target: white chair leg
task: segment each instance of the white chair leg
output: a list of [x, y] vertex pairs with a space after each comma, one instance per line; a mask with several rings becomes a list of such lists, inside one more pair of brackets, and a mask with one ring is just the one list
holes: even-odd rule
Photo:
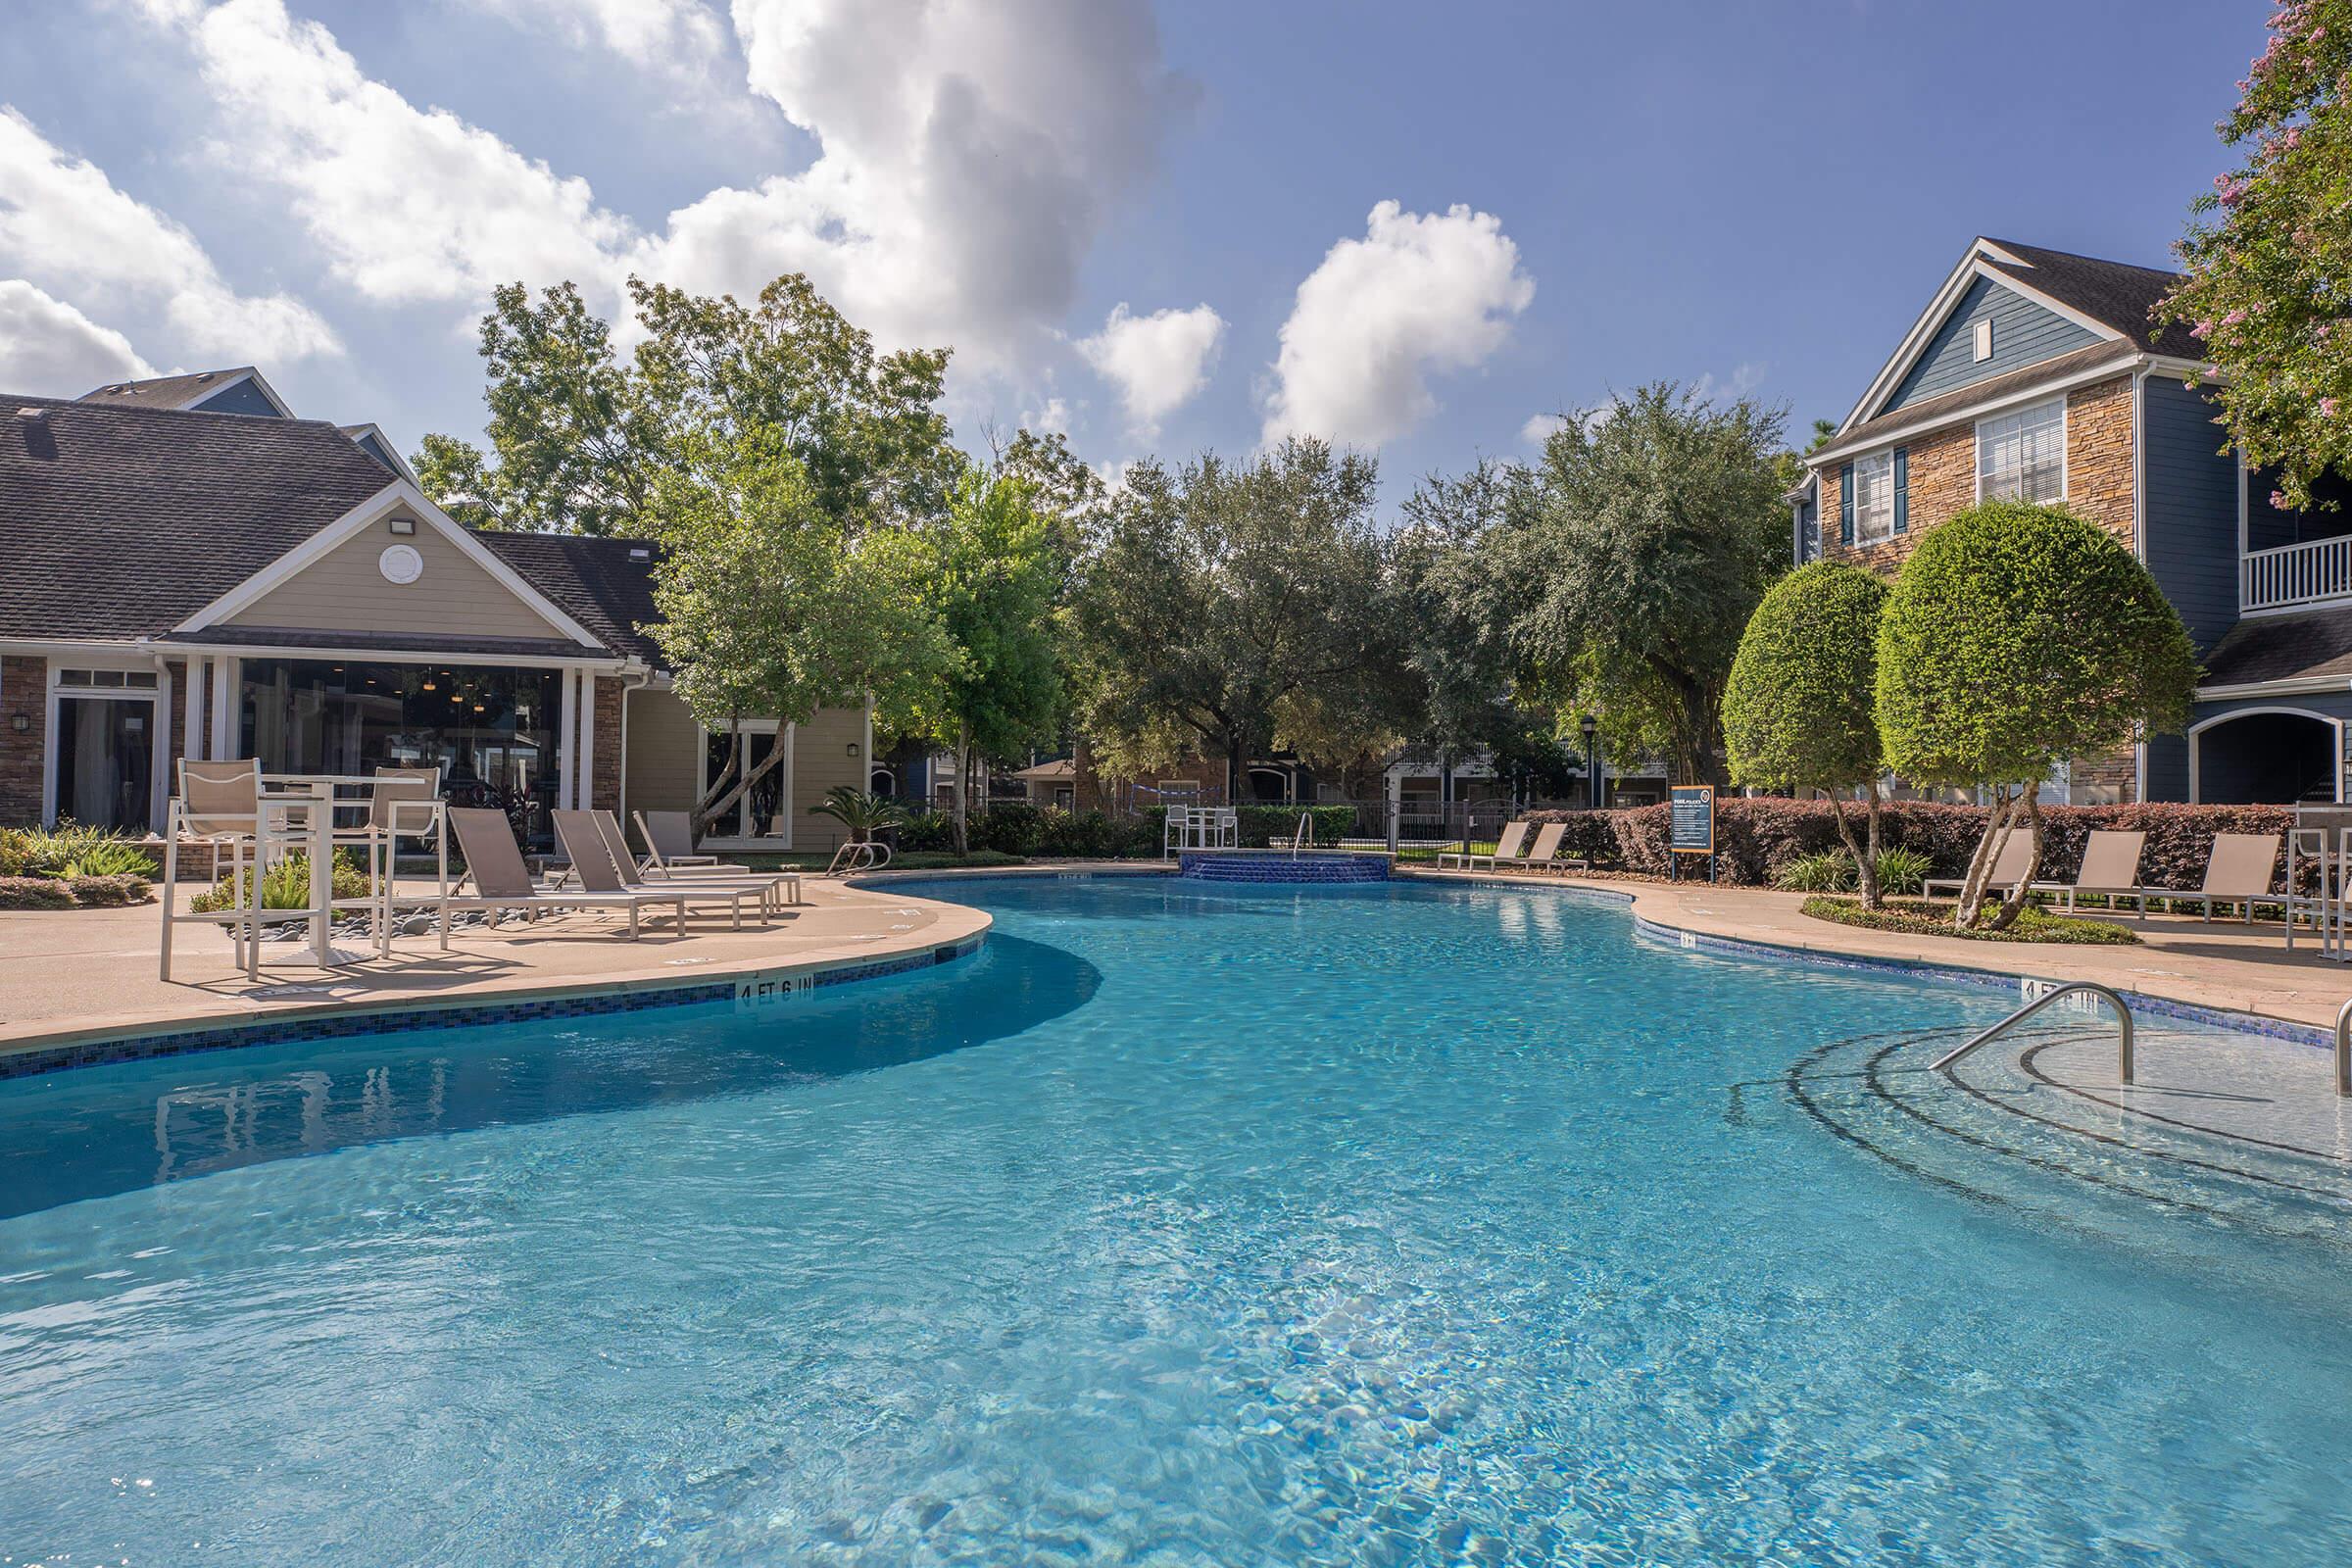
[[159, 903], [162, 906], [161, 980], [170, 982], [175, 914], [173, 892], [176, 864], [176, 822], [168, 815]]

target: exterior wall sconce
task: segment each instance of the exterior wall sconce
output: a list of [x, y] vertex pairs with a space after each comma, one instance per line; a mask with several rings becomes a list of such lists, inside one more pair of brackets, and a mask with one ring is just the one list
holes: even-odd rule
[[847, 756], [854, 759], [860, 755], [860, 747], [858, 742], [854, 741], [847, 743]]
[[28, 713], [21, 710], [13, 714], [10, 721], [11, 730], [19, 735], [27, 733], [31, 726], [31, 721]]

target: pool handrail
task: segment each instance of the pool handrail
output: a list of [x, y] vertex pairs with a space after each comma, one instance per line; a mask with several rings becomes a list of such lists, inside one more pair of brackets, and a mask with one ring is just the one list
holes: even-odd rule
[[[2087, 993], [2106, 1001], [2116, 1013], [2119, 1025], [2119, 1071], [2122, 1084], [2129, 1086], [2134, 1083], [2133, 1024], [2130, 1007], [2121, 995], [2106, 986], [2090, 982], [2075, 982], [2058, 985], [2031, 1001], [1932, 1063], [1932, 1070], [1946, 1070], [1955, 1062], [2065, 996]], [[2339, 1042], [2347, 1038], [2344, 1031], [2347, 1021], [2352, 1021], [2352, 1002], [2347, 1002], [2345, 1013], [2339, 1015]], [[2339, 1063], [2344, 1059], [2339, 1051]]]
[[2352, 999], [2348, 999], [2336, 1015], [2334, 1057], [2336, 1094], [2340, 1098], [2352, 1098]]

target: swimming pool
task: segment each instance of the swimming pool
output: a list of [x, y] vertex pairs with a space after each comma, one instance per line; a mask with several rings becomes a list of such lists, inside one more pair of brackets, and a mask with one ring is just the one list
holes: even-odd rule
[[2326, 1197], [2271, 1195], [2141, 1154], [2036, 1132], [2040, 1163], [1937, 1131], [1881, 1095], [1980, 1132], [2003, 1111], [1901, 1074], [1917, 1031], [1989, 1021], [2014, 1000], [1996, 992], [1690, 953], [1639, 937], [1622, 907], [1544, 888], [1235, 889], [1159, 879], [1007, 879], [920, 889], [991, 908], [999, 925], [978, 959], [738, 1012], [715, 1006], [248, 1049], [0, 1084], [0, 1559], [20, 1563], [2322, 1563], [2352, 1553], [2352, 1257]]

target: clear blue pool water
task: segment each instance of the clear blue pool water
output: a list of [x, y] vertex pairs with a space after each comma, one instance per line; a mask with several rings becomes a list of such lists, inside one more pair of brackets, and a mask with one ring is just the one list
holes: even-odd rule
[[[2352, 1557], [2352, 1254], [2324, 1227], [2282, 1231], [2254, 1206], [2163, 1204], [1919, 1132], [1952, 1182], [1893, 1163], [1801, 1108], [1784, 1074], [1833, 1040], [1996, 1017], [1998, 993], [1722, 957], [1640, 939], [1622, 908], [1537, 889], [1249, 889], [1108, 878], [940, 886], [999, 916], [984, 956], [743, 1015], [715, 1006], [219, 1053], [0, 1084], [0, 1562], [16, 1564], [1458, 1563], [2320, 1564]], [[2130, 1184], [2137, 1155], [2111, 1150], [2096, 1170]], [[1817, 1103], [1860, 1093], [1852, 1076], [1816, 1081]]]

